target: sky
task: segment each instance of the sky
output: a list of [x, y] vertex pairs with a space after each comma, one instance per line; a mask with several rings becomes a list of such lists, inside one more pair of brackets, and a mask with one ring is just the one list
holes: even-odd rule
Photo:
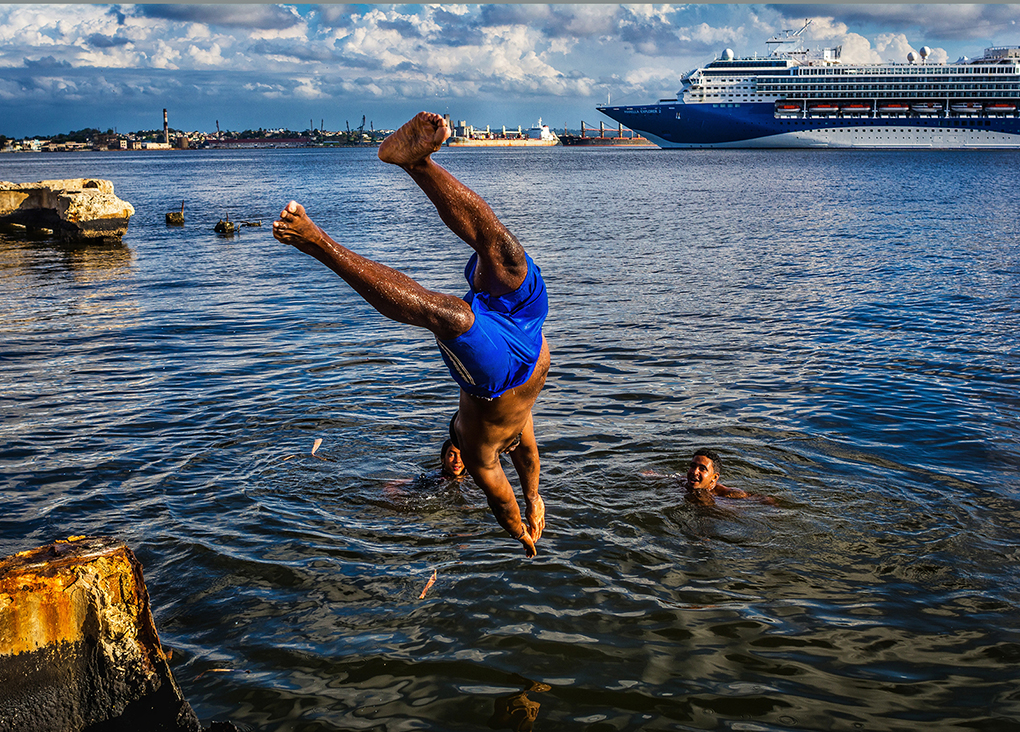
[[8, 137], [47, 136], [88, 128], [126, 132], [162, 129], [165, 107], [171, 128], [187, 131], [320, 128], [332, 131], [358, 127], [392, 129], [423, 108], [478, 126], [530, 127], [540, 120], [555, 128], [612, 122], [595, 109], [602, 103], [646, 103], [675, 96], [681, 74], [719, 56], [728, 47], [740, 55], [764, 54], [768, 37], [813, 20], [803, 37], [808, 48], [842, 47], [844, 62], [904, 61], [908, 52], [930, 47], [929, 63], [981, 55], [985, 47], [1020, 45], [1020, 4], [695, 4], [685, 5], [587, 4], [459, 4], [403, 4], [311, 5], [265, 4], [0, 4], [0, 134]]

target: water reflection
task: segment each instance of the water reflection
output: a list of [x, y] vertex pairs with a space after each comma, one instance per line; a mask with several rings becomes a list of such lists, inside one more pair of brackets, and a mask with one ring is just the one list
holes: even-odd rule
[[[5, 158], [0, 165], [66, 162], [115, 183], [139, 210], [124, 246], [79, 248], [9, 237], [0, 244], [0, 491], [0, 542], [8, 553], [73, 533], [117, 534], [139, 552], [163, 641], [175, 648], [175, 674], [202, 720], [221, 718], [269, 732], [483, 728], [581, 730], [945, 728], [949, 719], [1006, 730], [1020, 715], [1017, 686], [1020, 527], [1017, 237], [1000, 181], [1020, 157], [977, 153], [955, 156], [953, 178], [932, 175], [932, 156], [693, 152], [689, 155], [449, 155], [449, 160], [538, 252], [557, 304], [548, 324], [554, 371], [536, 409], [550, 524], [535, 561], [525, 563], [492, 521], [481, 492], [469, 485], [387, 495], [386, 485], [434, 467], [456, 396], [429, 340], [380, 319], [318, 269], [287, 253], [264, 226], [225, 241], [211, 231], [226, 195], [278, 210], [289, 196], [315, 201], [342, 240], [450, 293], [462, 289], [464, 252], [428, 219], [402, 179], [380, 170], [374, 150], [73, 157]], [[720, 500], [713, 508], [689, 504], [678, 481], [648, 480], [641, 472], [676, 473], [702, 444], [715, 447], [727, 465], [723, 482], [778, 502]], [[212, 220], [166, 228], [163, 212], [179, 208], [183, 190]], [[939, 246], [909, 239], [900, 214], [907, 207], [917, 228], [939, 225]], [[940, 189], [930, 205], [916, 196], [915, 179]], [[981, 215], [977, 223], [943, 215], [949, 205]], [[2, 178], [71, 177], [51, 168]], [[883, 195], [860, 202], [880, 182]]]
[[529, 698], [527, 694], [545, 692], [551, 689], [549, 685], [520, 678], [525, 684], [525, 688], [513, 694], [495, 699], [493, 715], [488, 722], [490, 729], [508, 729], [514, 732], [531, 732], [534, 724], [538, 717], [540, 703]]
[[0, 234], [0, 269], [10, 270], [19, 275], [51, 275], [56, 272], [72, 275], [75, 281], [81, 284], [92, 284], [129, 277], [134, 257], [132, 250], [122, 241], [99, 240], [93, 243], [77, 242], [73, 243], [61, 241], [50, 236], [34, 236], [27, 233], [23, 235]]

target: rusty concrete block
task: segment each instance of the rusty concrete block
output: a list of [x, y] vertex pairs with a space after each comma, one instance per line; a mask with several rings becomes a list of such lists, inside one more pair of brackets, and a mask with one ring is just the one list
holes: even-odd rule
[[80, 732], [93, 728], [109, 732], [199, 732], [201, 725], [174, 680], [154, 626], [140, 563], [126, 546], [112, 538], [74, 537], [0, 560], [0, 732]]

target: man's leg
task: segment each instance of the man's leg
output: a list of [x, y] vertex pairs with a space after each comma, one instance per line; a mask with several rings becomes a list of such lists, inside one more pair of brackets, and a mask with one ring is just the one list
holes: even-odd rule
[[527, 264], [523, 247], [498, 219], [485, 201], [451, 174], [431, 159], [431, 154], [438, 150], [450, 133], [444, 118], [436, 114], [422, 112], [382, 142], [378, 153], [380, 160], [397, 165], [404, 169], [432, 201], [445, 224], [478, 253], [478, 262], [474, 278], [474, 288], [498, 296], [517, 290], [527, 275]]
[[318, 259], [342, 278], [371, 305], [384, 316], [395, 321], [426, 328], [442, 340], [453, 339], [469, 330], [474, 321], [474, 316], [469, 305], [460, 298], [428, 290], [409, 277], [398, 271], [362, 256], [336, 243], [309, 218], [301, 205], [291, 201], [281, 213], [280, 219], [273, 223], [273, 234], [276, 239]]

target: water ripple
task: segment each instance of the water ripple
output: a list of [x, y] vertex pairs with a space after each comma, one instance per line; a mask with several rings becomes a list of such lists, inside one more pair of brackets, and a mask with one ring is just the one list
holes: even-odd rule
[[[549, 526], [531, 562], [494, 522], [480, 491], [469, 483], [416, 494], [399, 486], [434, 465], [457, 395], [428, 337], [382, 320], [328, 272], [273, 240], [267, 225], [288, 198], [301, 199], [334, 237], [442, 291], [462, 293], [465, 253], [404, 174], [378, 163], [371, 149], [3, 156], [0, 179], [21, 181], [87, 175], [108, 178], [137, 211], [122, 245], [85, 248], [0, 235], [0, 466], [4, 496], [0, 543], [7, 554], [72, 534], [112, 534], [125, 540], [142, 559], [161, 637], [173, 651], [174, 672], [202, 719], [225, 718], [257, 730], [464, 730], [509, 724], [508, 709], [530, 705], [538, 728], [590, 730], [1011, 728], [1020, 717], [1016, 686], [1020, 467], [1018, 230], [1003, 182], [1016, 166], [1015, 153], [559, 151], [447, 151], [442, 160], [489, 201], [541, 264], [553, 304], [546, 330], [554, 356], [548, 384], [535, 409]], [[706, 444], [723, 453], [725, 483], [770, 498], [770, 502], [721, 500], [710, 509], [686, 503], [679, 476], [693, 450]], [[228, 240], [211, 232], [223, 213], [265, 222]], [[162, 223], [184, 198], [188, 223], [182, 230]]]

